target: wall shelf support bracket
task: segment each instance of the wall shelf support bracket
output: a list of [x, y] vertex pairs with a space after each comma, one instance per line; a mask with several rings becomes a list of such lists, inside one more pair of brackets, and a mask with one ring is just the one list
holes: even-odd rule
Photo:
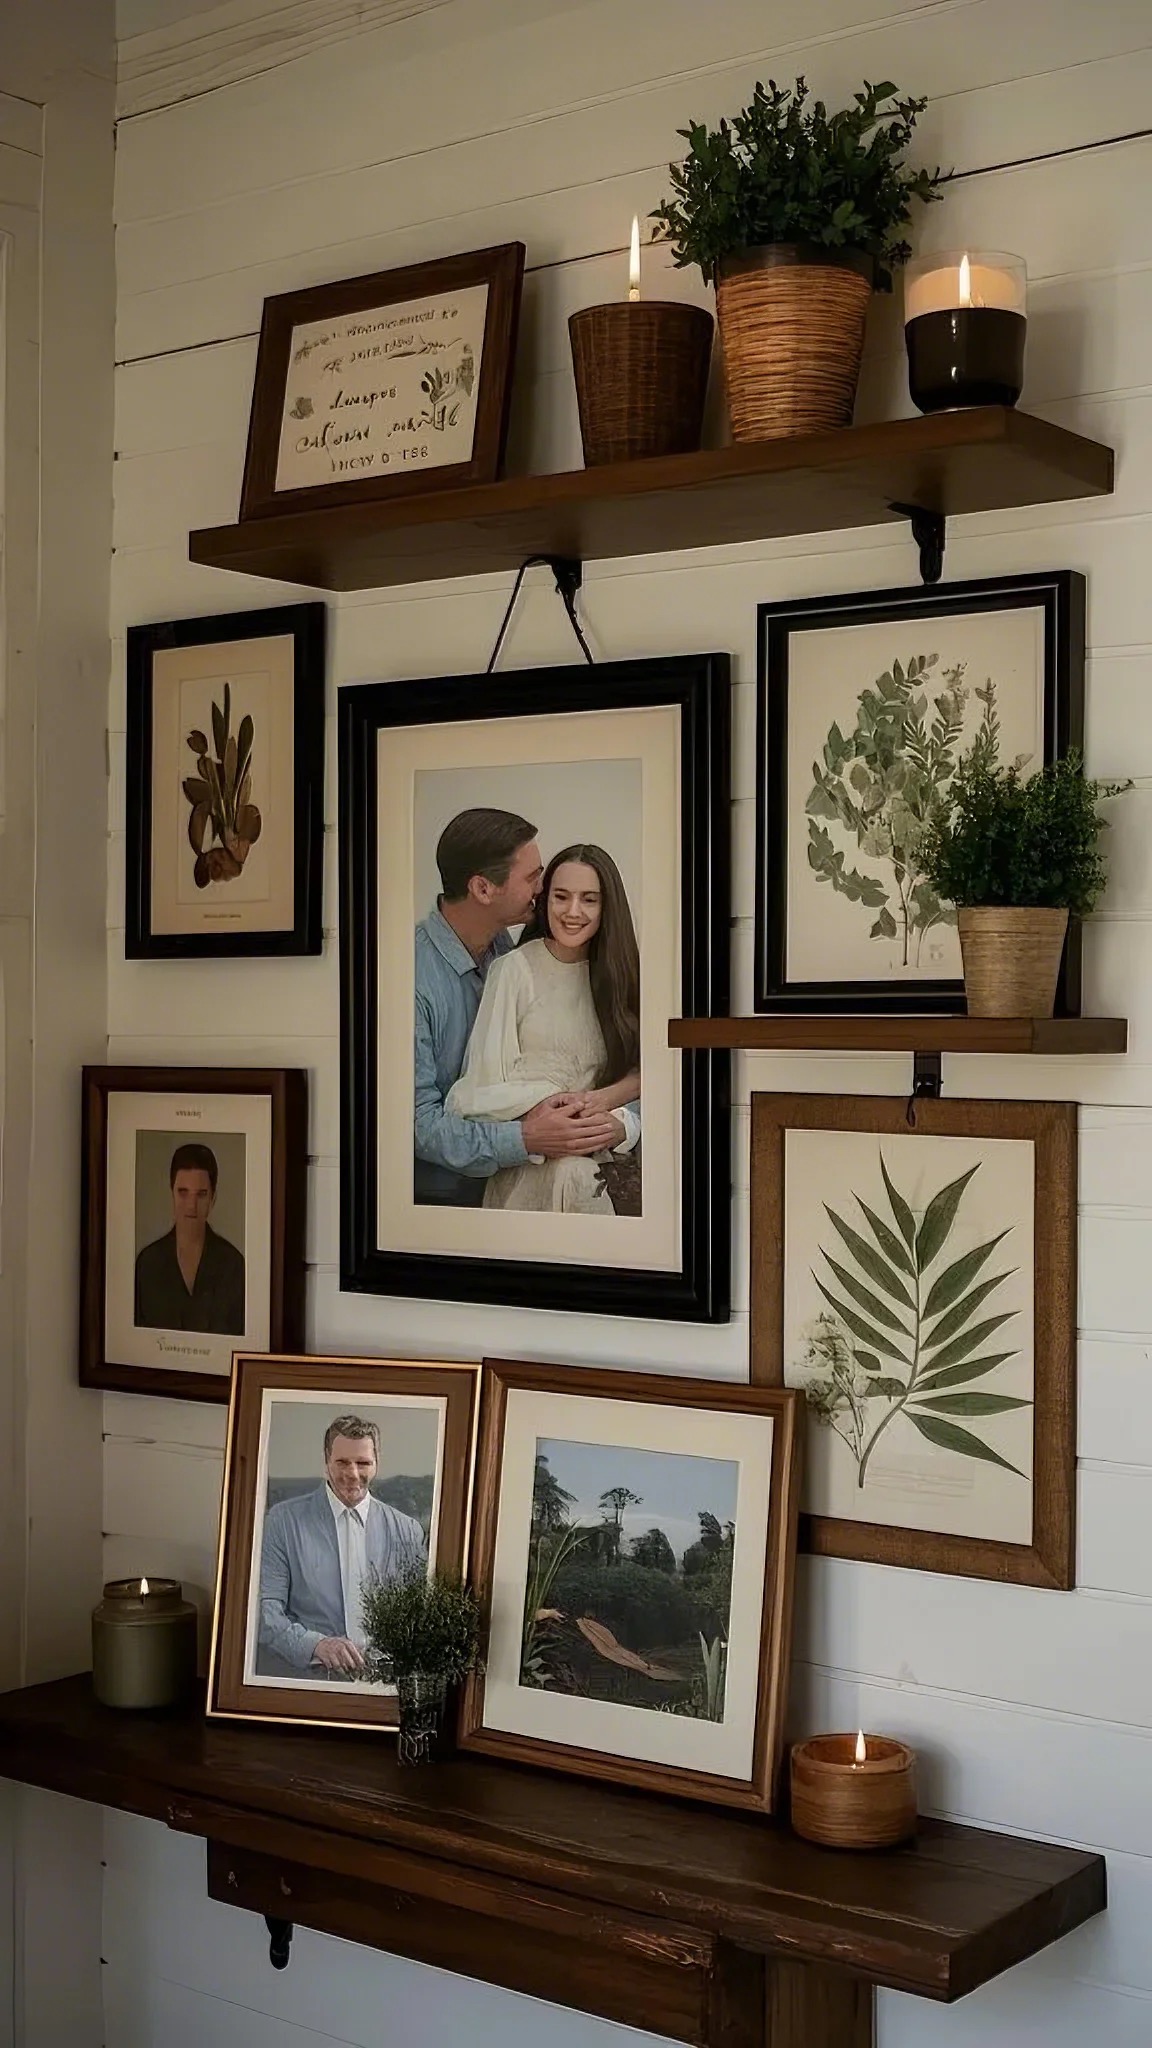
[[943, 570], [946, 533], [946, 520], [943, 514], [900, 502], [890, 502], [890, 510], [908, 519], [911, 526], [913, 538], [919, 550], [921, 579], [927, 586], [940, 582]]
[[294, 1930], [293, 1922], [265, 1915], [266, 1925], [269, 1937], [269, 1960], [272, 1968], [281, 1971], [288, 1967]]
[[942, 1092], [942, 1056], [938, 1051], [930, 1052], [916, 1051], [913, 1056], [913, 1079], [912, 1092], [913, 1098], [939, 1099]]

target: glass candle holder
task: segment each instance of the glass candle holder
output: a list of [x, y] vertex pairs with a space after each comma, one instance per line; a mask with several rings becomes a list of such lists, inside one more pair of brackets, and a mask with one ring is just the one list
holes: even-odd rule
[[183, 1587], [177, 1580], [139, 1578], [108, 1582], [92, 1617], [93, 1683], [97, 1699], [106, 1706], [137, 1710], [166, 1708], [183, 1703], [190, 1696], [196, 1680], [197, 1620], [195, 1607], [183, 1599]]
[[911, 398], [921, 412], [993, 404], [1014, 406], [1022, 391], [1026, 329], [1026, 269], [1023, 259], [1003, 252], [950, 250], [912, 260], [905, 271], [905, 332]]

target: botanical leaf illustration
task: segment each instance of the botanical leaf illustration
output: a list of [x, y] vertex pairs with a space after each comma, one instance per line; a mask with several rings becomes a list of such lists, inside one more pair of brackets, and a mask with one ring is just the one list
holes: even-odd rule
[[221, 704], [211, 703], [212, 753], [205, 732], [193, 727], [185, 741], [197, 758], [197, 775], [182, 780], [183, 791], [191, 807], [188, 822], [188, 839], [195, 857], [194, 880], [199, 889], [240, 876], [251, 847], [261, 835], [262, 821], [260, 810], [251, 802], [252, 781], [251, 760], [254, 742], [254, 722], [248, 713], [241, 719], [238, 734], [231, 733], [232, 697], [230, 682], [224, 681]]
[[879, 1165], [895, 1229], [857, 1196], [853, 1198], [871, 1233], [871, 1240], [825, 1203], [825, 1211], [836, 1237], [820, 1247], [824, 1270], [812, 1274], [827, 1308], [807, 1329], [804, 1355], [797, 1362], [815, 1418], [842, 1439], [855, 1461], [859, 1487], [864, 1488], [875, 1445], [896, 1416], [903, 1414], [934, 1447], [1021, 1473], [983, 1438], [951, 1418], [975, 1420], [1002, 1416], [1032, 1405], [1021, 1397], [970, 1387], [1019, 1355], [1014, 1349], [991, 1354], [981, 1348], [1020, 1313], [1014, 1308], [976, 1319], [984, 1302], [1018, 1270], [1009, 1266], [988, 1275], [987, 1265], [1010, 1231], [1004, 1231], [949, 1260], [946, 1252], [978, 1164], [935, 1190], [919, 1217], [895, 1184], [880, 1149]]
[[[859, 694], [854, 732], [846, 736], [835, 722], [829, 729], [806, 802], [809, 866], [815, 878], [874, 916], [869, 923], [869, 937], [885, 942], [900, 941], [903, 966], [917, 961], [926, 932], [955, 920], [955, 909], [941, 900], [919, 868], [920, 851], [928, 830], [947, 807], [949, 786], [956, 769], [970, 691], [963, 663], [935, 675], [940, 657], [934, 652], [896, 661]], [[998, 760], [999, 731], [995, 685], [990, 679], [974, 691], [983, 709], [974, 745], [991, 766]], [[841, 837], [884, 870], [884, 877], [852, 864]]]

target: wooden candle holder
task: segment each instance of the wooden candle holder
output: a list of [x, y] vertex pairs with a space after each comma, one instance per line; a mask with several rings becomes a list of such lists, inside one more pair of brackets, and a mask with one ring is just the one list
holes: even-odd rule
[[847, 1733], [816, 1736], [794, 1746], [791, 1753], [791, 1822], [796, 1833], [821, 1846], [864, 1849], [888, 1848], [911, 1838], [916, 1833], [917, 1817], [914, 1752], [901, 1742], [883, 1736], [867, 1735], [865, 1761], [855, 1762], [858, 1737]]
[[675, 301], [636, 300], [584, 308], [569, 317], [569, 330], [586, 467], [661, 455], [695, 452], [700, 442], [713, 336], [713, 317], [702, 308]]

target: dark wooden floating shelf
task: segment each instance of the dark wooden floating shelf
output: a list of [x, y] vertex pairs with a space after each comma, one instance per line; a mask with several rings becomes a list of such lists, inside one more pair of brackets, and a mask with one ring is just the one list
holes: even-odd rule
[[1087, 1054], [1122, 1054], [1127, 1050], [1128, 1026], [1125, 1018], [984, 1019], [965, 1016], [884, 1016], [791, 1014], [727, 1018], [680, 1018], [669, 1021], [669, 1045], [679, 1049], [721, 1049], [751, 1051], [804, 1051], [1017, 1054], [1068, 1056]]
[[377, 588], [517, 569], [531, 555], [586, 561], [692, 549], [898, 521], [895, 503], [950, 517], [1106, 495], [1113, 489], [1114, 453], [1107, 447], [1016, 409], [988, 407], [706, 451], [339, 507], [278, 513], [190, 534], [189, 555], [196, 563], [315, 588], [342, 590]]
[[[387, 1738], [205, 1720], [201, 1712], [132, 1715], [98, 1707], [85, 1676], [0, 1696], [0, 1776], [149, 1817], [207, 1843], [207, 1887], [212, 1898], [267, 1918], [275, 1967], [289, 1959], [292, 1924], [307, 1926], [704, 2048], [873, 2048], [872, 1986], [877, 1983], [945, 2002], [970, 1992], [1099, 1913], [1105, 1905], [1105, 1865], [1100, 1855], [924, 1818], [915, 1843], [891, 1852], [845, 1853], [808, 1846], [782, 1825], [604, 1785], [466, 1757], [404, 1770]], [[257, 1920], [252, 1945], [268, 1939]]]

